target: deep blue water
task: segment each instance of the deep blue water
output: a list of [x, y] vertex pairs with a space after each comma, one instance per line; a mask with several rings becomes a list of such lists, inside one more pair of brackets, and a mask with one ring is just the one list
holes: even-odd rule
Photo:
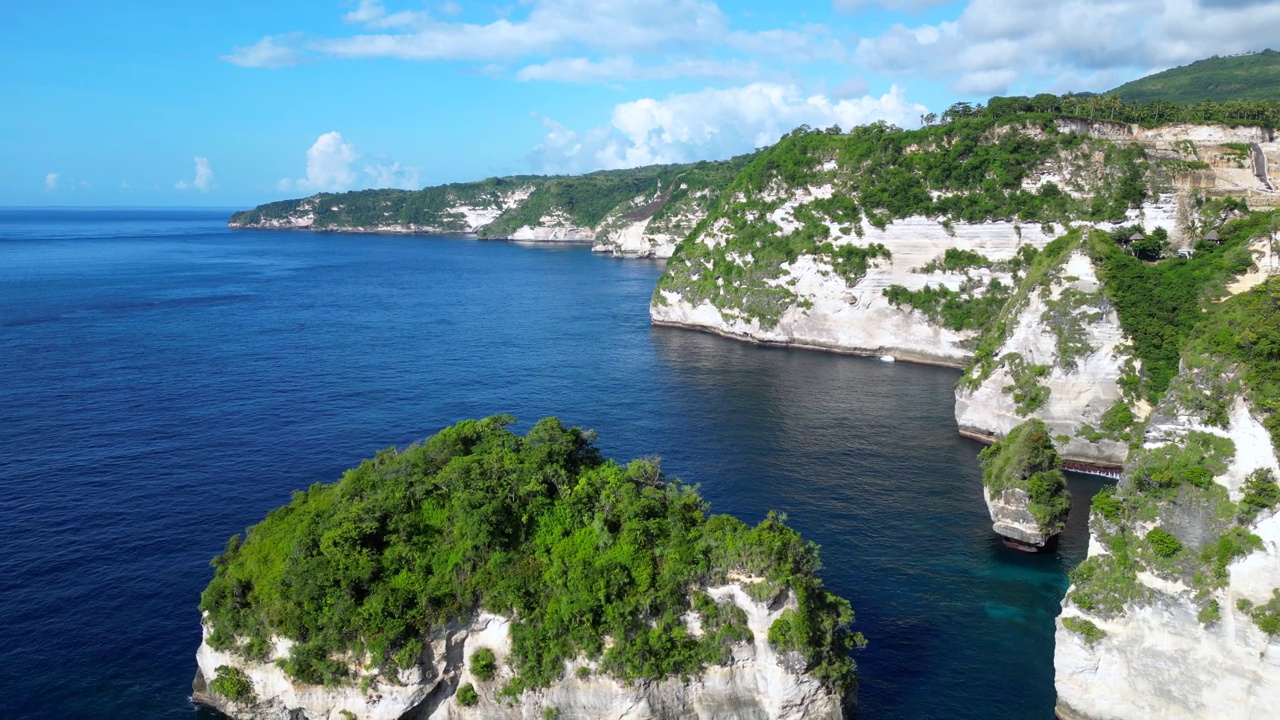
[[193, 717], [189, 693], [199, 632], [196, 603], [211, 573], [208, 562], [226, 540], [312, 482], [331, 480], [381, 447], [408, 444], [460, 419], [509, 411], [527, 425], [548, 414], [598, 431], [603, 450], [616, 459], [660, 455], [667, 473], [699, 485], [714, 509], [754, 522], [774, 508], [823, 548], [825, 582], [851, 601], [871, 646], [860, 654], [862, 718], [1048, 718], [1053, 715], [1052, 630], [1067, 572], [1085, 554], [1084, 503], [1101, 484], [1073, 475], [1078, 510], [1055, 555], [1029, 556], [1004, 549], [990, 531], [981, 497], [977, 445], [957, 437], [952, 417], [955, 371], [809, 352], [758, 348], [698, 333], [650, 327], [646, 306], [661, 265], [595, 257], [582, 248], [531, 247], [466, 239], [227, 231], [220, 211], [0, 211], [0, 711], [5, 717]]

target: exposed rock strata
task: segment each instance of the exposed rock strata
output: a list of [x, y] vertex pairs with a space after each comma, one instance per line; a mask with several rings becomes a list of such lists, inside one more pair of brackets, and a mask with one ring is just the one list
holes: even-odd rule
[[[364, 691], [358, 682], [346, 687], [313, 687], [291, 680], [273, 662], [251, 663], [202, 643], [197, 654], [196, 701], [211, 705], [238, 720], [297, 718], [339, 720], [346, 711], [361, 719], [429, 718], [433, 720], [478, 718], [541, 719], [546, 708], [553, 708], [560, 720], [628, 719], [686, 717], [713, 720], [739, 719], [838, 720], [853, 708], [854, 697], [841, 698], [803, 671], [803, 662], [796, 653], [777, 653], [767, 641], [769, 628], [785, 610], [796, 606], [789, 592], [767, 605], [752, 599], [738, 583], [707, 589], [716, 602], [735, 604], [746, 612], [753, 642], [734, 645], [730, 664], [710, 667], [697, 677], [625, 684], [596, 672], [596, 663], [583, 658], [567, 663], [563, 680], [548, 688], [526, 691], [513, 703], [498, 697], [497, 692], [513, 674], [505, 664], [511, 653], [510, 624], [504, 617], [485, 613], [470, 622], [453, 625], [434, 637], [418, 666], [402, 673], [397, 684], [376, 680]], [[239, 668], [251, 679], [256, 697], [252, 704], [233, 703], [208, 691], [208, 682], [221, 664]], [[501, 669], [495, 679], [484, 682], [471, 675], [471, 656], [482, 647], [494, 651]], [[478, 690], [479, 703], [468, 708], [459, 704], [455, 692], [469, 682]], [[276, 641], [275, 655], [287, 655], [288, 641]], [[698, 619], [691, 613], [686, 619], [692, 633], [698, 633]]]
[[[790, 287], [800, 301], [785, 310], [775, 327], [764, 327], [759, 320], [726, 314], [708, 302], [693, 305], [675, 292], [663, 291], [650, 308], [654, 324], [695, 328], [754, 342], [829, 350], [864, 355], [891, 354], [900, 359], [961, 368], [973, 357], [969, 346], [976, 337], [977, 331], [956, 331], [934, 324], [918, 313], [891, 305], [883, 291], [894, 284], [914, 291], [930, 285], [958, 290], [970, 276], [938, 270], [926, 272], [922, 268], [941, 259], [948, 248], [973, 251], [995, 262], [1012, 260], [1023, 243], [1042, 248], [1052, 238], [1039, 226], [1019, 226], [1006, 222], [955, 225], [951, 231], [932, 218], [914, 217], [891, 222], [882, 230], [864, 223], [861, 237], [834, 227], [833, 242], [837, 248], [848, 243], [863, 248], [879, 242], [893, 254], [889, 260], [877, 260], [853, 288], [824, 262], [804, 255], [788, 266], [779, 282]], [[978, 269], [970, 275], [984, 284], [996, 277], [1009, 286], [1013, 282], [1011, 274]], [[804, 192], [791, 208], [823, 193], [821, 187]], [[714, 233], [707, 233], [702, 242], [716, 242]]]
[[[1143, 718], [1273, 718], [1280, 703], [1280, 638], [1263, 633], [1241, 602], [1262, 605], [1280, 585], [1280, 517], [1272, 510], [1262, 512], [1245, 529], [1261, 538], [1261, 548], [1237, 558], [1226, 567], [1228, 578], [1222, 587], [1204, 586], [1149, 568], [1136, 574], [1141, 600], [1127, 602], [1119, 614], [1082, 608], [1073, 598], [1075, 583], [1065, 598], [1055, 637], [1055, 683], [1058, 694], [1057, 715], [1065, 720], [1125, 720]], [[1213, 478], [1233, 502], [1240, 500], [1244, 477], [1260, 467], [1280, 472], [1270, 437], [1242, 395], [1230, 401], [1226, 427], [1218, 427], [1178, 404], [1176, 387], [1207, 380], [1184, 368], [1148, 425], [1145, 446], [1149, 449], [1184, 443], [1189, 433], [1200, 432], [1231, 439], [1235, 451], [1225, 471]], [[1145, 535], [1158, 527], [1171, 528], [1196, 553], [1213, 539], [1213, 508], [1161, 505], [1156, 515], [1140, 522], [1129, 531]], [[1105, 535], [1107, 526], [1096, 513], [1091, 523], [1090, 559], [1111, 554]], [[1066, 626], [1088, 622], [1093, 638]], [[1204, 614], [1210, 604], [1219, 617]], [[1122, 484], [1132, 483], [1130, 467]]]
[[[1121, 467], [1128, 455], [1128, 437], [1085, 432], [1085, 427], [1102, 428], [1104, 414], [1118, 404], [1131, 404], [1130, 413], [1142, 414], [1140, 403], [1125, 398], [1119, 380], [1128, 372], [1136, 372], [1139, 365], [1120, 326], [1118, 315], [1104, 296], [1095, 267], [1085, 252], [1077, 250], [1053, 273], [1044, 287], [1032, 289], [1009, 335], [996, 354], [997, 368], [986, 378], [973, 377], [980, 371], [972, 368], [967, 379], [978, 381], [975, 387], [964, 381], [956, 389], [955, 417], [962, 434], [989, 442], [1006, 434], [1029, 417], [1043, 420], [1057, 440], [1058, 450], [1064, 460], [1096, 467]], [[1048, 375], [1034, 382], [1047, 393], [1047, 401], [1034, 409], [1016, 402], [1013, 392], [1019, 374], [1025, 374], [1028, 367], [1044, 367]]]

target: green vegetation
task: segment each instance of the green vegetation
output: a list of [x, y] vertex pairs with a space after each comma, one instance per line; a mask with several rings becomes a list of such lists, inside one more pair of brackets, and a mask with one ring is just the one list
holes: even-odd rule
[[1092, 645], [1107, 636], [1106, 632], [1096, 626], [1092, 621], [1082, 618], [1070, 617], [1066, 617], [1062, 619], [1063, 627], [1082, 636], [1083, 636], [1088, 644]]
[[1151, 75], [1125, 84], [1107, 94], [1126, 101], [1160, 101], [1185, 105], [1210, 102], [1231, 106], [1232, 119], [1245, 116], [1257, 103], [1252, 101], [1280, 101], [1280, 52], [1265, 50], [1257, 54], [1229, 57], [1213, 57]]
[[[655, 229], [674, 227], [675, 216], [693, 207], [706, 207], [752, 158], [749, 154], [725, 161], [652, 166], [623, 170], [604, 171], [578, 176], [514, 176], [430, 187], [416, 191], [385, 189], [355, 191], [340, 194], [322, 193], [307, 198], [270, 203], [231, 216], [231, 223], [260, 223], [314, 214], [314, 229], [325, 230], [401, 225], [447, 231], [462, 231], [468, 229], [463, 216], [452, 209], [459, 206], [498, 209], [509, 204], [504, 198], [527, 193], [528, 198], [501, 213], [495, 221], [479, 232], [486, 237], [506, 237], [523, 225], [537, 225], [541, 217], [554, 211], [562, 212], [573, 224], [594, 228], [612, 214], [635, 219], [651, 218]], [[655, 201], [635, 208], [631, 203], [636, 197], [658, 195]]]
[[[730, 185], [709, 217], [679, 246], [654, 296], [660, 304], [663, 291], [676, 292], [695, 305], [707, 300], [731, 317], [756, 320], [770, 328], [796, 296], [781, 282], [784, 265], [805, 254], [828, 260], [861, 244], [846, 235], [839, 244], [832, 241], [831, 227], [849, 228], [861, 237], [863, 220], [881, 229], [894, 219], [917, 215], [939, 218], [945, 229], [951, 221], [1015, 220], [1041, 224], [1064, 223], [1076, 217], [1121, 218], [1130, 207], [1140, 205], [1146, 195], [1146, 169], [1141, 150], [1121, 148], [1073, 132], [1061, 132], [1048, 117], [1005, 117], [984, 110], [950, 117], [949, 123], [908, 131], [881, 123], [857, 128], [846, 134], [802, 127], [756, 157]], [[1097, 151], [1113, 155], [1097, 182], [1097, 200], [1079, 201], [1051, 182], [1032, 192], [1023, 187], [1035, 170], [1063, 153], [1089, 154], [1096, 144]], [[899, 292], [896, 301], [933, 313], [946, 313], [952, 326], [972, 327], [976, 316], [993, 310], [957, 311], [956, 299], [934, 290], [936, 297], [912, 298]], [[777, 214], [795, 189], [831, 185], [835, 195], [795, 207], [790, 214], [800, 228], [784, 233]], [[971, 253], [943, 256], [950, 269], [978, 266], [983, 260]], [[854, 273], [841, 272], [851, 284], [860, 278], [866, 264], [858, 263]], [[958, 301], [971, 304], [979, 295], [973, 291]]]
[[472, 655], [470, 666], [471, 674], [478, 679], [486, 682], [492, 680], [496, 674], [498, 668], [495, 654], [490, 648], [480, 648]]
[[[479, 233], [486, 237], [507, 237], [523, 226], [537, 226], [542, 217], [555, 211], [563, 212], [577, 226], [596, 227], [611, 215], [619, 215], [628, 220], [639, 220], [649, 216], [659, 226], [672, 221], [672, 213], [697, 202], [692, 196], [708, 189], [714, 197], [737, 176], [753, 156], [745, 155], [726, 161], [652, 166], [623, 170], [602, 171], [579, 176], [544, 178], [525, 202], [505, 213]], [[629, 204], [636, 197], [656, 195], [660, 189], [659, 200], [633, 209]]]
[[251, 680], [240, 669], [225, 665], [219, 665], [215, 671], [215, 678], [209, 683], [209, 688], [212, 693], [223, 696], [234, 702], [252, 702], [255, 696]]
[[[1240, 608], [1247, 611], [1259, 629], [1272, 637], [1280, 636], [1280, 589], [1273, 590], [1273, 597], [1266, 603], [1256, 607]], [[1247, 603], [1247, 600], [1242, 599], [1241, 603]]]
[[1263, 423], [1270, 432], [1273, 444], [1280, 445], [1280, 333], [1280, 303], [1275, 299], [1280, 292], [1280, 278], [1271, 278], [1256, 288], [1222, 302], [1210, 315], [1204, 330], [1189, 347], [1189, 353], [1220, 358], [1238, 366], [1240, 378], [1247, 389], [1252, 407], [1263, 415]]
[[[790, 589], [797, 600], [787, 644], [800, 651], [809, 671], [834, 689], [852, 688], [856, 669], [850, 653], [859, 636], [846, 630], [853, 617], [848, 603], [825, 590], [817, 577], [818, 551], [774, 514], [753, 528], [725, 515], [708, 516], [706, 505], [693, 489], [665, 480], [655, 461], [638, 460], [624, 467], [602, 459], [589, 434], [547, 418], [520, 437], [507, 429], [513, 418], [501, 416], [462, 422], [403, 452], [382, 451], [331, 485], [314, 485], [229, 544], [213, 562], [216, 574], [201, 598], [214, 646], [263, 659], [258, 648], [275, 635], [296, 641], [282, 667], [292, 677], [312, 684], [350, 683], [355, 658], [370, 657], [370, 670], [388, 673], [416, 664], [432, 632], [454, 619], [472, 616], [481, 608], [513, 618], [511, 667], [519, 674], [502, 691], [508, 696], [558, 680], [567, 659], [583, 655], [600, 660], [601, 671], [625, 680], [695, 674], [726, 657], [726, 645], [749, 637], [744, 613], [716, 605], [695, 589], [725, 582], [730, 571], [757, 576], [772, 596]], [[680, 618], [691, 610], [702, 613], [707, 633], [695, 639]]]
[[1253, 261], [1246, 247], [1250, 239], [1264, 233], [1270, 220], [1270, 214], [1260, 213], [1247, 218], [1228, 222], [1219, 231], [1224, 241], [1220, 244], [1201, 242], [1191, 259], [1176, 258], [1153, 264], [1144, 262], [1125, 250], [1123, 244], [1134, 232], [1134, 228], [1121, 228], [1112, 233], [1091, 232], [1088, 248], [1104, 282], [1104, 291], [1116, 308], [1122, 327], [1133, 344], [1133, 352], [1143, 362], [1143, 395], [1153, 403], [1160, 398], [1177, 372], [1182, 351], [1193, 331], [1205, 316], [1203, 308], [1208, 301], [1222, 295], [1228, 280], [1252, 266]]
[[1245, 524], [1251, 524], [1261, 512], [1275, 508], [1280, 502], [1280, 486], [1277, 482], [1272, 471], [1267, 468], [1260, 468], [1250, 473], [1243, 488], [1243, 497], [1240, 504], [1240, 523]]
[[1029, 497], [1028, 509], [1046, 535], [1058, 532], [1063, 528], [1070, 509], [1070, 495], [1060, 468], [1061, 462], [1043, 422], [1033, 418], [1017, 426], [1002, 440], [984, 449], [979, 455], [984, 469], [984, 485], [992, 499], [999, 498], [1005, 489], [1016, 488], [1025, 491]]
[[1155, 528], [1148, 533], [1146, 537], [1147, 541], [1158, 556], [1171, 557], [1181, 551], [1183, 547], [1182, 543], [1172, 534], [1160, 528]]
[[942, 285], [935, 287], [928, 284], [920, 290], [912, 291], [900, 285], [894, 285], [884, 289], [884, 295], [893, 307], [908, 307], [922, 313], [934, 324], [954, 330], [977, 330], [985, 327], [997, 317], [1012, 293], [1012, 289], [1004, 284], [997, 278], [992, 278], [984, 289], [976, 279], [966, 280], [959, 289], [954, 291]]
[[464, 707], [471, 707], [479, 704], [479, 696], [472, 683], [465, 683], [459, 687], [456, 693], [456, 697], [458, 704]]
[[1050, 389], [1041, 384], [1041, 380], [1050, 374], [1050, 366], [1029, 363], [1017, 352], [1004, 356], [1002, 362], [1007, 367], [1012, 380], [1011, 384], [1004, 387], [1003, 392], [1012, 396], [1019, 416], [1026, 416], [1045, 405], [1050, 395]]
[[1207, 626], [1221, 621], [1221, 611], [1219, 603], [1216, 599], [1210, 599], [1206, 606], [1197, 614], [1197, 620], [1202, 624]]
[[[984, 325], [985, 330], [979, 338], [974, 351], [974, 358], [960, 382], [960, 386], [976, 390], [1006, 359], [997, 355], [1029, 301], [1033, 292], [1041, 292], [1058, 274], [1060, 266], [1065, 262], [1072, 251], [1079, 247], [1083, 233], [1083, 229], [1073, 228], [1067, 234], [1050, 242], [1038, 253], [1027, 253], [1026, 273], [994, 320]], [[1025, 377], [1021, 393], [1034, 403], [1038, 383], [1033, 376], [1032, 384], [1028, 384]]]

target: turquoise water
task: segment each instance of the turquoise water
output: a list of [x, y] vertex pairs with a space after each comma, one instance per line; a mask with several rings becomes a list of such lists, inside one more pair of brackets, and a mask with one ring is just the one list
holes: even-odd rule
[[[0, 408], [0, 668], [0, 692], [6, 717], [191, 717], [188, 699], [199, 632], [196, 603], [223, 542], [314, 481], [331, 481], [382, 446], [408, 444], [460, 419], [508, 411], [527, 425], [547, 414], [598, 431], [603, 450], [615, 459], [660, 455], [667, 473], [699, 485], [714, 509], [754, 522], [774, 508], [823, 548], [825, 582], [852, 602], [870, 646], [860, 654], [862, 718], [1048, 718], [1053, 714], [1052, 631], [1068, 569], [1085, 555], [1084, 512], [1077, 512], [1055, 554], [1035, 556], [1009, 551], [992, 535], [981, 497], [978, 446], [957, 436], [952, 415], [955, 371], [817, 353], [760, 348], [688, 331], [650, 327], [646, 309], [661, 264], [594, 257], [584, 249], [522, 246], [462, 239], [227, 231], [224, 212], [0, 211]], [[1102, 484], [1072, 475], [1072, 488], [1081, 503]]]

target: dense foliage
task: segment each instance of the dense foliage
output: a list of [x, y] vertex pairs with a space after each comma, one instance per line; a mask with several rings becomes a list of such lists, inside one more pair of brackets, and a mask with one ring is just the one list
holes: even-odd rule
[[1003, 439], [984, 449], [979, 456], [984, 469], [983, 480], [991, 499], [998, 498], [1004, 490], [1014, 488], [1024, 490], [1029, 498], [1028, 509], [1039, 525], [1042, 533], [1049, 534], [1061, 531], [1070, 510], [1070, 496], [1061, 469], [1061, 462], [1045, 425], [1040, 419], [1030, 419], [1017, 426]]
[[[1212, 433], [1190, 432], [1177, 443], [1139, 449], [1131, 458], [1119, 487], [1093, 498], [1093, 531], [1107, 549], [1106, 555], [1088, 557], [1071, 576], [1074, 586], [1070, 596], [1080, 609], [1115, 616], [1131, 603], [1146, 603], [1152, 592], [1136, 578], [1140, 570], [1195, 588], [1201, 623], [1212, 624], [1221, 618], [1221, 610], [1209, 593], [1228, 584], [1230, 563], [1262, 549], [1262, 541], [1251, 530], [1259, 515], [1280, 503], [1280, 486], [1269, 469], [1256, 470], [1244, 481], [1240, 502], [1231, 501], [1227, 489], [1213, 479], [1224, 474], [1235, 454], [1234, 442]], [[1190, 413], [1209, 424], [1226, 425], [1226, 408], [1244, 391], [1253, 409], [1261, 412], [1276, 444], [1276, 411], [1280, 404], [1280, 365], [1274, 358], [1280, 345], [1280, 282], [1273, 278], [1248, 291], [1220, 302], [1205, 302], [1209, 279], [1220, 281], [1222, 265], [1229, 252], [1230, 239], [1220, 251], [1200, 244], [1204, 273], [1188, 295], [1202, 300], [1170, 341], [1181, 344], [1181, 370], [1163, 401], [1161, 413]], [[1253, 236], [1262, 222], [1271, 222], [1269, 214], [1241, 219], [1231, 233], [1237, 241]], [[1153, 292], [1151, 286], [1143, 287], [1140, 273], [1119, 291]], [[1170, 261], [1181, 274], [1170, 277], [1197, 278], [1187, 270], [1188, 261]], [[1268, 613], [1245, 608], [1260, 625], [1272, 621]]]
[[[483, 609], [513, 617], [511, 665], [518, 675], [511, 689], [549, 684], [560, 677], [566, 660], [581, 653], [600, 659], [602, 670], [625, 680], [692, 674], [727, 658], [727, 646], [751, 637], [742, 610], [716, 604], [696, 588], [726, 582], [730, 572], [760, 578], [749, 590], [764, 599], [791, 590], [797, 603], [782, 635], [814, 674], [834, 689], [852, 688], [856, 673], [850, 650], [859, 637], [846, 629], [853, 617], [848, 603], [825, 590], [815, 574], [819, 566], [817, 550], [773, 514], [754, 528], [726, 515], [707, 516], [707, 506], [693, 489], [665, 480], [655, 462], [640, 460], [623, 467], [603, 459], [588, 434], [547, 418], [521, 437], [507, 430], [511, 417], [462, 422], [403, 452], [382, 451], [331, 485], [314, 485], [227, 545], [201, 603], [211, 627], [210, 643], [249, 658], [267, 659], [268, 639], [280, 635], [296, 642], [282, 666], [289, 675], [308, 683], [351, 683], [353, 659], [367, 657], [384, 673], [416, 664], [433, 629]], [[680, 618], [691, 610], [704, 616], [704, 635], [694, 638]]]
[[1225, 282], [1254, 265], [1247, 245], [1251, 239], [1265, 233], [1273, 220], [1269, 213], [1255, 213], [1245, 217], [1228, 221], [1219, 230], [1222, 243], [1199, 242], [1192, 258], [1174, 258], [1155, 263], [1145, 262], [1126, 250], [1123, 243], [1135, 232], [1133, 227], [1121, 228], [1111, 233], [1093, 232], [1088, 246], [1104, 284], [1104, 291], [1115, 306], [1122, 327], [1133, 345], [1133, 353], [1142, 360], [1144, 379], [1143, 391], [1149, 400], [1155, 401], [1162, 395], [1178, 370], [1180, 357], [1191, 333], [1204, 318], [1204, 303], [1224, 293]]
[[1158, 100], [1186, 105], [1208, 101], [1215, 102], [1280, 101], [1280, 51], [1265, 50], [1255, 54], [1227, 57], [1213, 57], [1144, 77], [1117, 87], [1107, 94], [1128, 101], [1148, 101]]

